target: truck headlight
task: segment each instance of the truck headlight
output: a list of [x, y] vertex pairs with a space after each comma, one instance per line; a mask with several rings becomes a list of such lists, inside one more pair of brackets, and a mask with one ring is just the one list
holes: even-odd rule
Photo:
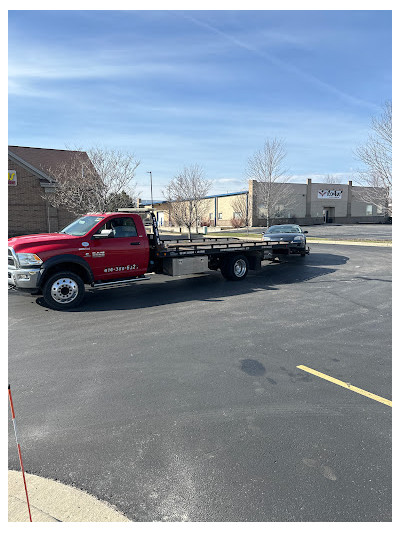
[[305, 238], [304, 240], [304, 236], [295, 236], [293, 240], [294, 241], [300, 241], [304, 242]]
[[43, 262], [36, 254], [30, 253], [17, 253], [18, 263], [19, 261], [20, 266], [38, 266], [42, 264]]
[[263, 238], [264, 241], [270, 241], [271, 239], [272, 238], [264, 235]]

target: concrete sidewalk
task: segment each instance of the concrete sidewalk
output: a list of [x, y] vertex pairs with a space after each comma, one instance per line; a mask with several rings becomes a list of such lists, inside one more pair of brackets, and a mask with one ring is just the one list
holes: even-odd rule
[[[109, 505], [78, 489], [63, 484], [59, 482], [39, 477], [35, 475], [25, 474], [32, 519], [33, 522], [130, 522], [127, 518]], [[22, 473], [8, 470], [8, 522], [30, 522]]]

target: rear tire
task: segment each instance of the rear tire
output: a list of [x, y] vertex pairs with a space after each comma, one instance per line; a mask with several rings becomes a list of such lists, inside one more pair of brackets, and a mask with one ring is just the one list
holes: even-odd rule
[[67, 310], [80, 305], [84, 297], [85, 290], [83, 280], [76, 273], [65, 271], [61, 271], [49, 277], [45, 283], [43, 289], [43, 297], [47, 305], [51, 308], [57, 310]]
[[249, 263], [247, 257], [243, 255], [235, 255], [230, 257], [228, 256], [224, 262], [221, 267], [221, 274], [227, 279], [233, 281], [239, 281], [245, 278], [247, 275], [249, 267]]

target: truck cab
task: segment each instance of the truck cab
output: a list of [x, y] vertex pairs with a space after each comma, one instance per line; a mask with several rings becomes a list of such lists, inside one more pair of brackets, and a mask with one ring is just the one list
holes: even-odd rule
[[84, 295], [84, 284], [92, 285], [127, 279], [139, 279], [146, 273], [149, 263], [149, 240], [141, 217], [137, 214], [113, 213], [90, 213], [77, 219], [58, 233], [27, 235], [8, 239], [8, 284], [21, 289], [26, 289], [38, 293], [42, 292], [47, 305], [57, 309], [67, 309], [80, 303]]

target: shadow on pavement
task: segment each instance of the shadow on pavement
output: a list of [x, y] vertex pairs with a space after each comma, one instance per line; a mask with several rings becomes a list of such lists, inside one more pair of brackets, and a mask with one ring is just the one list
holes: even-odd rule
[[[263, 290], [279, 290], [279, 286], [307, 281], [335, 272], [337, 267], [346, 263], [349, 258], [343, 255], [316, 253], [304, 258], [298, 257], [289, 257], [278, 263], [271, 263], [267, 262], [259, 272], [250, 272], [246, 279], [240, 282], [226, 281], [219, 272], [212, 272], [185, 277], [173, 278], [169, 276], [157, 275], [151, 280], [119, 288], [105, 288], [87, 292], [84, 302], [80, 307], [66, 311], [75, 313], [116, 310], [151, 308], [190, 301], [207, 301], [211, 303], [221, 301], [225, 298]], [[47, 307], [42, 297], [38, 297], [36, 301], [40, 306]]]

